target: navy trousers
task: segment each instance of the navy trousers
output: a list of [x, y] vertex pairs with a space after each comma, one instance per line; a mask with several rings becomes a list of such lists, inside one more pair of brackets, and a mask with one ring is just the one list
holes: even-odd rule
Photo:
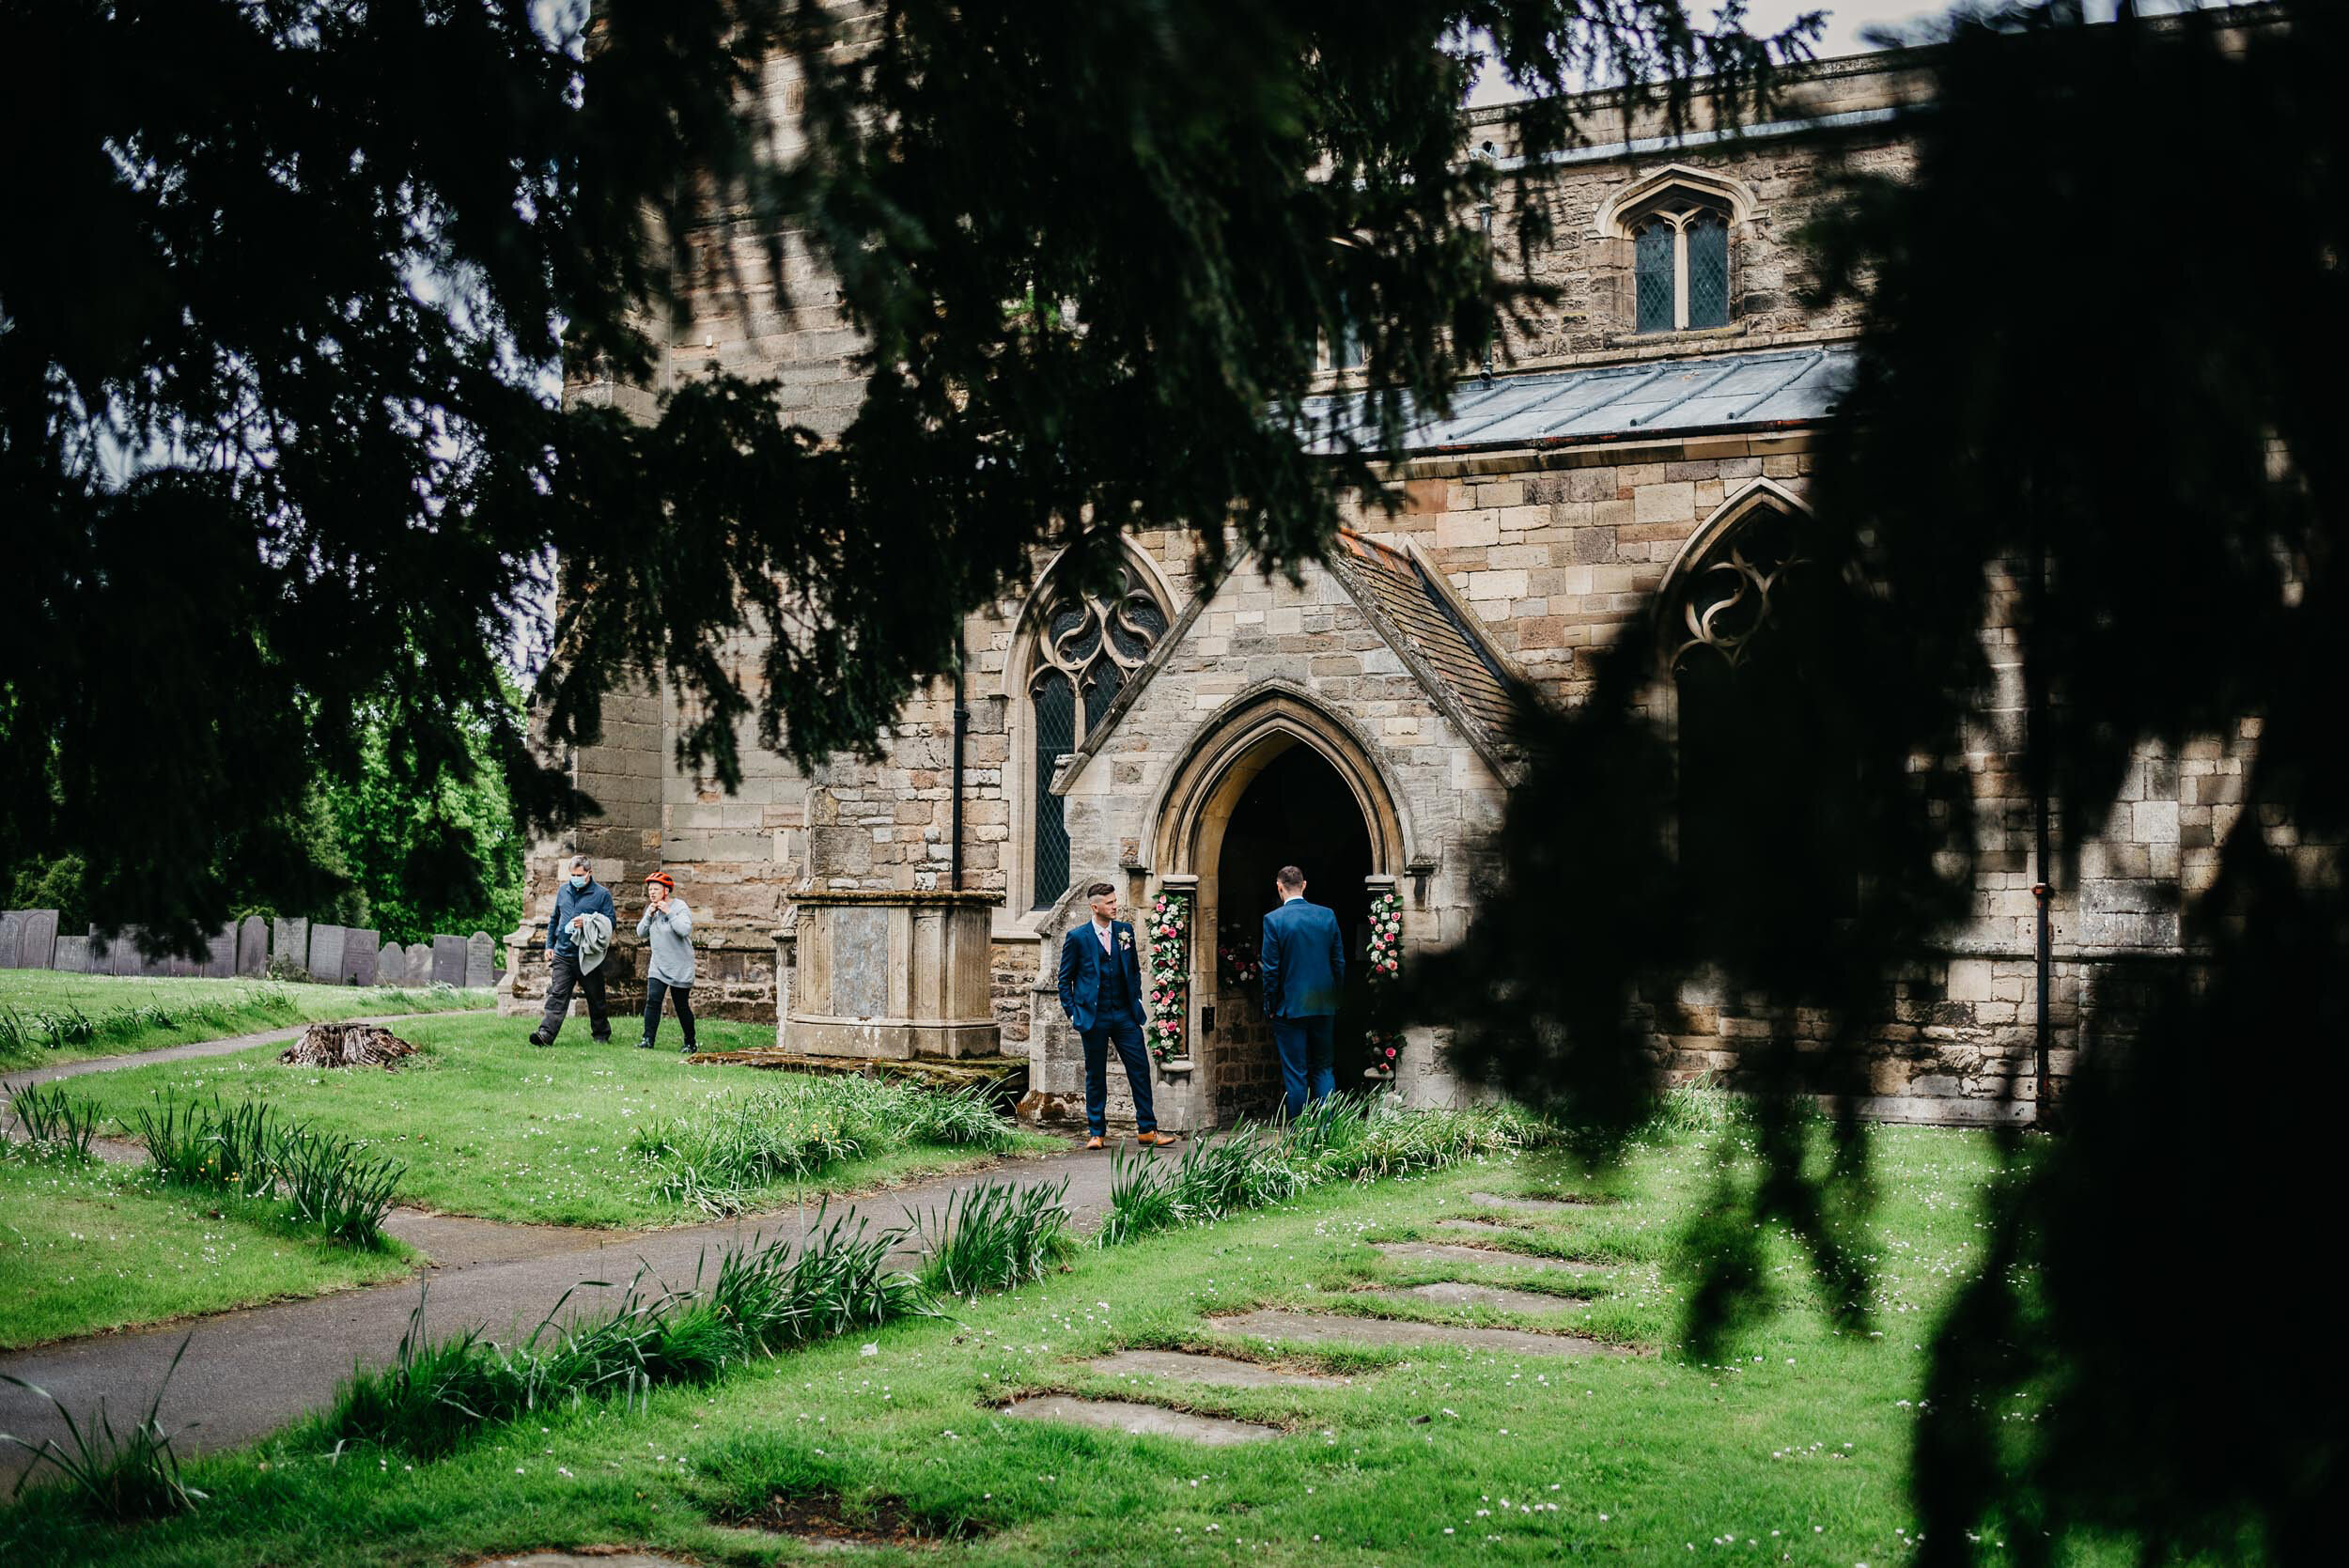
[[1132, 1093], [1139, 1132], [1155, 1131], [1155, 1119], [1148, 1056], [1143, 1048], [1140, 1026], [1129, 1023], [1108, 1024], [1081, 1033], [1085, 1063], [1086, 1109], [1089, 1130], [1094, 1137], [1106, 1136], [1107, 1059], [1109, 1048], [1113, 1044], [1120, 1058]]
[[1333, 1092], [1334, 1016], [1322, 1016], [1273, 1019], [1273, 1029], [1283, 1079], [1287, 1114], [1295, 1119], [1308, 1104], [1328, 1098]]

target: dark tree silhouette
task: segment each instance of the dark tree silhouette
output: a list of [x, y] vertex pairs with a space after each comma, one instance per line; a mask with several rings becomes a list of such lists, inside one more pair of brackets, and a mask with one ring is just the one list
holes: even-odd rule
[[[1627, 1126], [1654, 1082], [1637, 1013], [1706, 974], [1777, 1019], [1750, 1060], [1762, 1173], [1726, 1188], [1701, 1241], [1717, 1254], [1695, 1320], [1702, 1335], [1723, 1333], [1754, 1300], [1753, 1221], [1782, 1221], [1810, 1241], [1847, 1312], [1860, 1310], [1852, 1223], [1867, 1203], [1866, 1137], [1851, 1111], [1859, 1054], [1893, 987], [1963, 918], [1981, 850], [2030, 842], [2030, 819], [1980, 807], [1963, 771], [1964, 736], [1999, 728], [1981, 637], [1995, 581], [2017, 594], [2030, 771], [2047, 789], [2059, 885], [2110, 812], [2140, 745], [2223, 745], [2243, 756], [2238, 812], [2220, 814], [2217, 879], [2184, 908], [2185, 962], [2098, 980], [2107, 1012], [2126, 1006], [2135, 1029], [2082, 1060], [2058, 1139], [2010, 1138], [1983, 1265], [1936, 1342], [1914, 1467], [1926, 1561], [1966, 1561], [1993, 1538], [2017, 1561], [2052, 1561], [2093, 1535], [2132, 1541], [2144, 1560], [2337, 1560], [2328, 1506], [2349, 1487], [2343, 1376], [2330, 1349], [2331, 1051], [2349, 1022], [2349, 755], [2344, 755], [2344, 346], [2349, 346], [2349, 136], [2338, 71], [2349, 40], [2339, 8], [2314, 3], [2089, 27], [2068, 2], [1953, 24], [1930, 60], [1931, 98], [1907, 116], [1918, 161], [1906, 179], [1851, 178], [1814, 236], [1823, 287], [1866, 302], [1860, 370], [1815, 476], [1818, 514], [1770, 656], [1738, 675], [1735, 792], [1679, 789], [1666, 736], [1635, 701], [1659, 667], [1652, 633], [1612, 648], [1586, 709], [1534, 717], [1536, 760], [1506, 816], [1504, 871], [1475, 938], [1444, 963], [1421, 965], [1430, 999], [1477, 998], [1460, 1043], [1493, 1080], [1566, 1097], [1606, 1126]], [[1805, 1169], [1803, 1106], [1836, 1104], [1831, 1170]]]
[[[684, 756], [731, 785], [742, 727], [803, 759], [867, 747], [917, 682], [950, 667], [957, 621], [1023, 572], [1030, 546], [1075, 541], [1081, 561], [1128, 526], [1190, 528], [1214, 556], [1228, 520], [1274, 564], [1309, 556], [1372, 471], [1359, 452], [1310, 458], [1277, 415], [1299, 411], [1321, 336], [1362, 327], [1375, 384], [1438, 403], [1511, 302], [1470, 214], [1496, 175], [1455, 158], [1467, 30], [1482, 30], [1521, 83], [1554, 90], [1595, 68], [1656, 84], [1669, 107], [1709, 75], [1740, 101], [1817, 31], [1806, 21], [1767, 45], [1672, 0], [1060, 0], [990, 8], [907, 0], [863, 8], [804, 0], [607, 0], [552, 8], [533, 0], [6, 0], [8, 233], [0, 242], [0, 489], [17, 598], [0, 633], [0, 863], [78, 853], [100, 923], [135, 921], [185, 949], [224, 911], [231, 872], [295, 905], [316, 877], [289, 824], [312, 774], [353, 775], [360, 711], [386, 714], [401, 785], [428, 803], [470, 766], [466, 719], [488, 723], [517, 809], [537, 825], [585, 808], [499, 701], [498, 648], [564, 562], [564, 613], [537, 694], [556, 747], [595, 737], [604, 691], [627, 677], [661, 675], [693, 700]], [[677, 389], [646, 424], [555, 396], [565, 370], [638, 380], [682, 297], [677, 259], [695, 225], [723, 221], [771, 242], [794, 230], [829, 267], [870, 350], [861, 411], [836, 443], [788, 425], [773, 385], [718, 376]], [[779, 163], [766, 91], [777, 57], [800, 63], [804, 149]], [[1555, 90], [1517, 113], [1527, 151], [1561, 145], [1572, 131]], [[739, 672], [721, 650], [746, 625], [774, 633], [763, 669]], [[417, 891], [464, 904], [476, 888]]]

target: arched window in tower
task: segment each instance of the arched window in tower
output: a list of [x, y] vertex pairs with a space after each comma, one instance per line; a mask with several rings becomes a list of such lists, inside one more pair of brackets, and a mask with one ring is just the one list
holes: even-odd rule
[[1674, 163], [1633, 183], [1601, 207], [1595, 222], [1599, 235], [1629, 243], [1632, 277], [1628, 313], [1633, 331], [1642, 334], [1713, 329], [1730, 325], [1733, 290], [1731, 234], [1733, 225], [1750, 221], [1754, 213], [1753, 194], [1743, 183], [1719, 172]]
[[1030, 790], [1031, 907], [1049, 908], [1067, 891], [1072, 875], [1063, 800], [1050, 788], [1062, 757], [1081, 747], [1104, 721], [1131, 674], [1146, 660], [1169, 627], [1168, 615], [1135, 565], [1127, 563], [1115, 591], [1108, 596], [1081, 594], [1064, 573], [1054, 578], [1040, 599], [1027, 686], [1033, 738], [1034, 772]]

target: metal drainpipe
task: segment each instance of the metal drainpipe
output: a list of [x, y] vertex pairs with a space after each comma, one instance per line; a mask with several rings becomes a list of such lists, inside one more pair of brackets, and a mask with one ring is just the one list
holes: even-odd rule
[[[1495, 211], [1495, 205], [1487, 200], [1480, 208], [1480, 218], [1483, 237], [1490, 256]], [[1488, 342], [1482, 365], [1482, 379], [1488, 381], [1493, 379], [1495, 372], [1495, 342]], [[1499, 338], [1499, 323], [1496, 323], [1495, 339]]]
[[965, 644], [963, 634], [958, 630], [955, 664], [955, 692], [953, 717], [953, 748], [951, 770], [950, 887], [959, 892], [963, 885], [963, 829], [964, 740], [968, 725], [968, 711], [965, 701]]
[[2043, 660], [2046, 620], [2046, 549], [2034, 524], [2029, 593], [2030, 635], [2025, 642], [2026, 749], [2034, 819], [2034, 887], [2036, 930], [2034, 1126], [2048, 1126], [2057, 1119], [2049, 1110], [2050, 1072], [2051, 878], [2049, 864], [2049, 808], [2046, 756], [2048, 716]]

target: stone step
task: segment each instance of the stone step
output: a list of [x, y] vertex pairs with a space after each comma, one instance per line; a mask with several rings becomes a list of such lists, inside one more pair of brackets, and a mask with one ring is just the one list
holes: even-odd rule
[[1112, 1375], [1162, 1377], [1174, 1380], [1238, 1388], [1284, 1387], [1350, 1387], [1354, 1379], [1278, 1370], [1230, 1358], [1156, 1350], [1126, 1350], [1084, 1363], [1090, 1370]]
[[1471, 1192], [1466, 1195], [1469, 1202], [1482, 1206], [1533, 1213], [1592, 1208], [1599, 1205], [1593, 1200], [1577, 1197], [1550, 1198], [1500, 1195], [1483, 1192]]
[[1372, 1243], [1374, 1250], [1390, 1258], [1408, 1261], [1457, 1263], [1496, 1266], [1512, 1266], [1587, 1275], [1613, 1272], [1611, 1266], [1467, 1245], [1422, 1242]]
[[1017, 1419], [1052, 1421], [1143, 1436], [1164, 1436], [1183, 1438], [1208, 1446], [1231, 1446], [1281, 1436], [1275, 1428], [1255, 1423], [1167, 1409], [1159, 1405], [1122, 1401], [1084, 1400], [1063, 1395], [1049, 1395], [1019, 1400], [1002, 1409], [1003, 1415]]
[[1409, 1287], [1370, 1290], [1360, 1294], [1380, 1299], [1409, 1304], [1472, 1305], [1523, 1312], [1550, 1312], [1589, 1306], [1586, 1298], [1446, 1280]]
[[1486, 1236], [1517, 1239], [1525, 1239], [1532, 1234], [1522, 1228], [1470, 1219], [1446, 1219], [1437, 1222], [1436, 1228]]
[[1225, 1332], [1268, 1340], [1324, 1344], [1444, 1348], [1568, 1357], [1629, 1354], [1622, 1349], [1584, 1336], [1538, 1333], [1525, 1330], [1445, 1325], [1278, 1310], [1260, 1311], [1208, 1320], [1214, 1327]]

